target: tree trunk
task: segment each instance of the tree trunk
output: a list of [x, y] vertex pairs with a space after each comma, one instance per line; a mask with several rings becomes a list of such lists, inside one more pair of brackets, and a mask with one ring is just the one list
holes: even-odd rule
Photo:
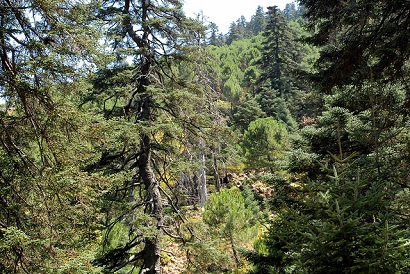
[[234, 257], [236, 265], [236, 267], [238, 267], [240, 263], [239, 260], [235, 245], [234, 242], [232, 234], [230, 237], [230, 241]]
[[[159, 183], [155, 177], [151, 164], [151, 137], [146, 133], [142, 133], [140, 136], [141, 147], [140, 148], [141, 155], [138, 159], [138, 168], [140, 177], [145, 188], [145, 213], [149, 215], [156, 220], [156, 227], [151, 228], [156, 230], [154, 236], [149, 237], [145, 236], [144, 241], [145, 245], [142, 253], [143, 263], [140, 272], [142, 274], [161, 274], [161, 259], [160, 261], [161, 244], [160, 240], [163, 222], [163, 209], [159, 187]], [[149, 0], [141, 1], [141, 16], [143, 31], [139, 39], [130, 24], [127, 24], [129, 33], [133, 38], [139, 48], [143, 50], [141, 68], [141, 78], [137, 89], [139, 105], [137, 110], [137, 120], [149, 122], [153, 122], [152, 111], [154, 104], [153, 96], [147, 93], [147, 87], [151, 84], [150, 77], [151, 68], [155, 61], [152, 53], [153, 49], [150, 44], [149, 37], [151, 31], [149, 26], [148, 17], [148, 11], [150, 4]], [[129, 2], [127, 0], [127, 4], [129, 9]]]
[[151, 165], [151, 155], [150, 140], [149, 135], [143, 134], [141, 138], [141, 146], [142, 154], [139, 159], [138, 163], [140, 175], [146, 191], [145, 199], [146, 205], [146, 213], [156, 219], [156, 230], [155, 237], [145, 237], [144, 241], [145, 245], [142, 253], [143, 263], [140, 273], [149, 274], [161, 274], [161, 265], [160, 258], [161, 244], [160, 240], [161, 234], [161, 230], [163, 223], [163, 209], [158, 182], [155, 177]]
[[199, 170], [198, 175], [199, 173], [198, 180], [198, 192], [199, 204], [202, 210], [203, 210], [207, 199], [207, 190], [206, 181], [205, 160], [205, 156], [204, 149], [205, 147], [204, 140], [201, 139], [199, 142], [199, 158], [201, 162], [201, 167]]
[[219, 171], [216, 158], [214, 152], [212, 152], [212, 165], [214, 173], [214, 178], [215, 186], [217, 191], [220, 192], [221, 188], [221, 179], [219, 175]]

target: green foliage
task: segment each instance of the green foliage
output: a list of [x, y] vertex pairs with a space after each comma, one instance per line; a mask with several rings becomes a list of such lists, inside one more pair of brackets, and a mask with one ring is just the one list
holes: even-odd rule
[[85, 3], [62, 1], [14, 1], [2, 3], [0, 36], [2, 43], [1, 58], [0, 97], [6, 101], [7, 110], [0, 113], [0, 169], [0, 191], [1, 195], [0, 222], [3, 231], [0, 235], [0, 241], [9, 248], [0, 249], [0, 273], [57, 273], [67, 264], [76, 261], [77, 269], [83, 269], [85, 273], [92, 273], [95, 269], [86, 258], [93, 257], [94, 247], [99, 237], [98, 212], [95, 206], [96, 197], [105, 191], [107, 181], [96, 176], [91, 178], [81, 171], [81, 166], [94, 152], [90, 145], [91, 141], [88, 134], [94, 129], [89, 122], [92, 118], [82, 113], [73, 104], [75, 93], [83, 87], [77, 80], [98, 63], [102, 63], [104, 58], [98, 40], [101, 36], [95, 25], [89, 23], [90, 16], [98, 6], [93, 0]]
[[263, 9], [263, 7], [259, 6], [258, 6], [256, 11], [254, 15], [252, 16], [250, 21], [247, 25], [250, 30], [254, 36], [258, 35], [260, 33], [265, 29], [266, 25], [266, 18]]
[[305, 150], [299, 148], [295, 148], [286, 155], [287, 159], [287, 169], [291, 172], [295, 171], [299, 172], [303, 172], [303, 171], [307, 172], [313, 170], [313, 169], [316, 165], [316, 161], [318, 160], [318, 155], [317, 155], [313, 153], [306, 152]]
[[[93, 257], [96, 244], [100, 235], [98, 220], [101, 217], [97, 211], [96, 200], [108, 187], [109, 179], [98, 176], [89, 176], [81, 170], [82, 165], [86, 163], [88, 159], [92, 159], [95, 152], [90, 144], [95, 140], [92, 134], [98, 132], [97, 125], [90, 126], [89, 120], [95, 120], [72, 107], [66, 97], [70, 94], [66, 91], [64, 101], [55, 93], [53, 99], [54, 103], [60, 107], [50, 112], [43, 112], [41, 108], [37, 109], [35, 120], [37, 126], [44, 130], [42, 137], [38, 136], [34, 130], [25, 124], [9, 128], [8, 134], [15, 135], [14, 142], [20, 152], [24, 152], [24, 158], [11, 151], [7, 152], [7, 147], [2, 149], [0, 164], [3, 169], [0, 184], [0, 190], [3, 201], [8, 204], [0, 210], [2, 218], [1, 224], [6, 230], [0, 237], [1, 241], [7, 241], [11, 239], [7, 234], [12, 231], [20, 233], [11, 235], [19, 236], [11, 249], [3, 249], [1, 267], [5, 269], [13, 268], [15, 272], [20, 273], [20, 268], [30, 269], [34, 272], [71, 272], [63, 269], [78, 269], [78, 273], [90, 273], [97, 269], [89, 264], [89, 259]], [[6, 120], [16, 119], [20, 114], [19, 110], [15, 110], [14, 117], [7, 117]], [[75, 84], [64, 86], [70, 88], [75, 91]], [[2, 140], [7, 140], [7, 135], [2, 134]], [[37, 142], [36, 138], [43, 138], [43, 142]], [[22, 249], [23, 253], [15, 252]]]
[[226, 252], [222, 252], [218, 247], [218, 243], [217, 240], [211, 241], [197, 240], [192, 242], [188, 242], [184, 248], [188, 254], [189, 260], [189, 264], [187, 268], [183, 273], [206, 273], [213, 270], [215, 271], [228, 269], [232, 267], [231, 259]]
[[28, 235], [27, 235], [22, 231], [15, 227], [9, 227], [7, 228], [2, 228], [1, 231], [2, 237], [0, 241], [0, 248], [4, 250], [8, 250], [13, 249], [20, 246], [25, 247], [30, 245], [30, 239]]
[[254, 213], [258, 212], [258, 206], [253, 201], [252, 197], [248, 195], [245, 200], [240, 190], [235, 188], [231, 188], [220, 192], [211, 194], [210, 197], [205, 206], [205, 210], [202, 216], [205, 223], [209, 225], [213, 234], [226, 240], [231, 246], [236, 263], [239, 264], [240, 262], [237, 252], [237, 248], [256, 236], [259, 228], [258, 223], [258, 215]]
[[[206, 170], [213, 170], [213, 179], [219, 183], [220, 174], [242, 169], [242, 154], [247, 170], [260, 171], [253, 183], [271, 187], [258, 197], [263, 207], [270, 206], [272, 218], [265, 234], [255, 242], [255, 251], [246, 255], [254, 264], [254, 273], [410, 273], [408, 217], [410, 200], [409, 182], [410, 136], [408, 113], [409, 8], [405, 1], [300, 1], [302, 5], [288, 4], [283, 12], [272, 6], [265, 17], [260, 6], [249, 23], [242, 17], [232, 24], [228, 35], [224, 38], [211, 23], [211, 37], [205, 35], [205, 27], [183, 15], [180, 1], [48, 1], [5, 1], [1, 12], [0, 97], [6, 101], [0, 103], [0, 273], [160, 273], [162, 241], [174, 241], [186, 258], [186, 273], [220, 272], [235, 268], [234, 273], [244, 272], [240, 250], [256, 237], [260, 229], [261, 207], [250, 188], [243, 183], [241, 189], [230, 189], [211, 194], [202, 217], [185, 218], [180, 206], [188, 200], [184, 195], [198, 195], [198, 176], [205, 184]], [[311, 93], [312, 86], [323, 88], [328, 95]], [[310, 74], [315, 83], [305, 82], [304, 74]], [[312, 32], [312, 37], [300, 24], [307, 23]], [[166, 254], [162, 263], [175, 262]], [[306, 9], [308, 22], [299, 17]], [[296, 118], [304, 128], [297, 132]], [[303, 39], [316, 46], [300, 44]], [[183, 183], [183, 178], [195, 178]]]
[[227, 97], [228, 101], [232, 102], [234, 104], [238, 102], [241, 96], [242, 90], [242, 89], [239, 83], [236, 79], [232, 78], [229, 78], [225, 83], [223, 87], [223, 92], [226, 97]]
[[296, 6], [296, 4], [297, 3], [294, 2], [286, 4], [285, 8], [283, 11], [283, 13], [287, 21], [298, 21], [303, 20], [304, 8], [303, 6]]
[[[403, 103], [404, 97], [400, 87], [388, 85], [362, 89], [357, 88], [353, 94], [351, 86], [326, 98], [327, 108], [317, 120], [316, 125], [303, 129], [301, 139], [294, 140], [301, 148], [290, 153], [288, 157], [289, 171], [294, 171], [299, 178], [297, 184], [287, 186], [286, 189], [274, 185], [282, 197], [271, 204], [277, 213], [263, 242], [266, 248], [250, 259], [256, 263], [255, 272], [262, 273], [270, 268], [272, 272], [299, 273], [365, 272], [376, 273], [384, 272], [395, 273], [404, 273], [408, 271], [409, 254], [406, 247], [409, 237], [405, 222], [400, 216], [408, 210], [408, 206], [397, 201], [397, 197], [404, 197], [408, 187], [403, 183], [402, 171], [408, 170], [408, 165], [401, 162], [408, 152], [397, 148], [403, 148], [407, 127], [399, 106]], [[390, 100], [396, 103], [390, 105]]]
[[251, 19], [248, 23], [242, 15], [236, 22], [231, 23], [228, 34], [226, 36], [226, 43], [229, 45], [234, 42], [237, 41], [255, 36], [261, 33], [266, 28], [267, 20], [262, 6], [258, 6], [256, 10], [254, 15], [252, 15]]
[[211, 226], [216, 234], [228, 239], [232, 237], [236, 237], [240, 238], [240, 233], [246, 233], [246, 229], [253, 227], [248, 224], [255, 223], [253, 211], [246, 207], [245, 206], [245, 201], [239, 189], [231, 188], [233, 189], [224, 190], [218, 193], [211, 194], [210, 198], [205, 207], [205, 210], [203, 214], [203, 218], [204, 222]]
[[[407, 273], [409, 269], [409, 236], [407, 215], [409, 208], [406, 202], [408, 193], [407, 173], [409, 169], [407, 154], [408, 111], [403, 111], [408, 100], [401, 83], [407, 77], [402, 74], [402, 58], [395, 54], [404, 50], [399, 47], [388, 50], [403, 34], [400, 29], [393, 30], [392, 25], [401, 25], [404, 21], [400, 19], [406, 7], [396, 3], [375, 2], [368, 6], [363, 3], [350, 3], [345, 5], [340, 2], [318, 1], [301, 1], [306, 7], [310, 25], [316, 32], [310, 40], [321, 47], [321, 54], [317, 64], [317, 72], [312, 79], [329, 93], [325, 98], [325, 105], [320, 116], [315, 119], [313, 124], [302, 129], [300, 133], [292, 142], [300, 147], [287, 154], [291, 183], [273, 180], [281, 198], [272, 200], [272, 210], [276, 213], [264, 238], [257, 245], [257, 251], [248, 257], [255, 263], [254, 273]], [[369, 37], [379, 37], [369, 45]], [[354, 17], [365, 11], [363, 18]], [[389, 64], [397, 64], [393, 70]]]
[[[313, 182], [305, 185], [301, 188], [296, 188], [288, 195], [299, 195], [299, 203], [295, 204], [288, 203], [284, 208], [277, 208], [281, 213], [273, 220], [265, 239], [268, 250], [259, 253], [258, 265], [260, 269], [272, 268], [281, 273], [329, 273], [338, 272], [347, 273], [358, 272], [362, 273], [366, 272], [375, 273], [384, 272], [395, 273], [403, 271], [408, 268], [408, 254], [406, 246], [408, 245], [408, 233], [404, 227], [398, 224], [400, 220], [393, 216], [388, 208], [388, 203], [386, 199], [390, 194], [390, 190], [381, 191], [386, 182], [367, 181], [368, 178], [360, 178], [358, 172], [354, 181], [350, 179], [352, 175], [347, 172], [351, 167], [347, 165], [340, 169], [336, 168], [332, 177], [329, 181]], [[271, 259], [266, 262], [263, 257]]]
[[296, 128], [295, 118], [299, 119], [306, 110], [305, 104], [302, 99], [310, 92], [310, 87], [302, 79], [301, 74], [311, 71], [313, 62], [317, 57], [317, 53], [314, 48], [302, 45], [301, 40], [308, 35], [296, 21], [286, 21], [283, 13], [276, 7], [270, 7], [268, 10], [268, 23], [264, 32], [261, 50], [261, 56], [257, 62], [260, 72], [255, 91], [256, 95], [255, 97], [262, 109], [266, 114], [286, 123], [289, 129]]
[[257, 101], [261, 107], [262, 111], [264, 111], [267, 115], [272, 117], [286, 124], [288, 129], [292, 130], [296, 128], [296, 123], [289, 109], [289, 103], [283, 98], [279, 96], [277, 90], [273, 90], [262, 87], [259, 91], [256, 97]]
[[210, 45], [217, 46], [221, 46], [223, 43], [222, 34], [220, 33], [218, 33], [218, 27], [215, 23], [211, 22], [212, 23], [209, 23], [208, 27], [210, 31], [210, 34], [208, 40], [208, 44]]
[[[102, 252], [95, 263], [112, 272], [138, 267], [145, 273], [159, 273], [161, 268], [161, 250], [165, 239], [162, 235], [172, 232], [178, 240], [185, 241], [185, 237], [180, 237], [181, 231], [175, 229], [185, 220], [181, 215], [171, 224], [165, 224], [174, 214], [179, 215], [177, 192], [192, 195], [191, 199], [195, 202], [200, 194], [206, 198], [206, 191], [199, 191], [199, 183], [206, 190], [205, 157], [211, 146], [217, 146], [222, 138], [224, 121], [216, 119], [218, 111], [214, 104], [217, 97], [211, 85], [214, 74], [209, 66], [205, 50], [197, 46], [205, 40], [204, 28], [199, 23], [184, 17], [181, 1], [161, 1], [157, 2], [135, 1], [124, 2], [106, 1], [98, 15], [107, 22], [106, 27], [113, 36], [109, 38], [116, 53], [117, 59], [93, 76], [93, 87], [83, 107], [105, 117], [112, 126], [101, 149], [101, 156], [95, 163], [88, 165], [86, 170], [93, 174], [103, 172], [110, 175], [115, 183], [110, 191], [103, 196], [101, 204], [106, 216], [107, 228]], [[234, 102], [242, 94], [238, 80], [226, 78], [224, 93]], [[230, 73], [237, 68], [228, 62], [222, 69]], [[117, 233], [116, 226], [128, 228]], [[122, 243], [114, 244], [118, 236]], [[186, 183], [183, 178], [194, 178]], [[128, 237], [121, 237], [124, 232]], [[186, 186], [183, 190], [177, 189]]]
[[226, 43], [229, 45], [234, 41], [243, 40], [241, 39], [247, 38], [246, 24], [246, 20], [244, 16], [241, 16], [236, 22], [232, 22], [230, 26], [229, 31], [227, 35]]
[[243, 132], [248, 128], [249, 124], [259, 118], [263, 118], [266, 116], [257, 102], [253, 99], [249, 99], [238, 105], [233, 111], [233, 118], [234, 126], [238, 128]]
[[[243, 83], [245, 86], [249, 86], [253, 88], [256, 83], [258, 78], [259, 78], [259, 72], [256, 66], [248, 66], [244, 72], [244, 76]], [[251, 91], [254, 92], [254, 90]]]
[[408, 74], [404, 71], [408, 70], [409, 48], [408, 44], [409, 34], [406, 30], [409, 25], [407, 18], [410, 7], [402, 0], [365, 2], [367, 1], [353, 2], [346, 4], [341, 1], [327, 1], [303, 0], [299, 2], [306, 7], [306, 15], [310, 29], [315, 30], [310, 42], [321, 47], [320, 59], [315, 63], [318, 70], [312, 78], [328, 92], [334, 86], [342, 86], [352, 84], [358, 85], [374, 79], [383, 79], [393, 82], [408, 82]]
[[288, 144], [287, 139], [288, 134], [285, 125], [271, 117], [266, 118], [260, 118], [250, 123], [248, 128], [245, 132], [243, 137], [242, 146], [246, 164], [249, 169], [273, 169], [278, 166], [278, 161], [282, 159]]
[[94, 274], [102, 273], [103, 269], [94, 266], [90, 264], [95, 258], [95, 253], [98, 252], [94, 249], [85, 249], [83, 250], [79, 249], [80, 255], [75, 257], [69, 258], [58, 267], [55, 271], [55, 273], [68, 274], [74, 273], [79, 274]]
[[231, 103], [235, 103], [234, 106], [243, 100], [243, 97], [246, 91], [255, 89], [254, 85], [257, 77], [260, 73], [258, 69], [255, 65], [261, 54], [260, 52], [261, 36], [256, 36], [252, 38], [240, 40], [232, 42], [229, 46], [225, 45], [226, 46], [215, 47], [211, 46], [207, 47], [207, 51], [214, 57], [214, 62], [211, 63], [212, 67], [217, 73], [217, 78], [221, 82], [219, 88], [220, 90], [224, 91], [224, 94]]

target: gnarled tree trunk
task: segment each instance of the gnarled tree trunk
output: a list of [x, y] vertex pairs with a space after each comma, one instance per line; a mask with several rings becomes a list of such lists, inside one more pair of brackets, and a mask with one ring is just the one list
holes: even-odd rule
[[139, 170], [142, 182], [144, 184], [146, 193], [145, 197], [146, 207], [146, 213], [156, 219], [156, 232], [154, 237], [145, 237], [144, 241], [145, 245], [142, 253], [143, 265], [140, 273], [149, 274], [157, 274], [161, 273], [161, 263], [160, 259], [161, 245], [160, 236], [161, 238], [161, 230], [163, 223], [163, 209], [160, 192], [159, 185], [151, 167], [151, 158], [150, 137], [144, 134], [141, 138], [142, 142], [142, 154], [139, 158], [138, 163]]

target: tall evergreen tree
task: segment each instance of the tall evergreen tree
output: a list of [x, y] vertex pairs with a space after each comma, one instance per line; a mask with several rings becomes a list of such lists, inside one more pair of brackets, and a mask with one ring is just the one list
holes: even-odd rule
[[266, 118], [259, 118], [251, 122], [244, 133], [243, 140], [241, 145], [245, 159], [245, 163], [248, 169], [255, 170], [267, 169], [272, 172], [276, 169], [275, 164], [282, 158], [287, 145], [286, 145], [288, 134], [285, 125], [281, 122], [276, 121], [273, 117], [268, 117]]
[[[181, 1], [152, 1], [113, 0], [105, 2], [97, 17], [107, 22], [108, 38], [118, 58], [104, 70], [100, 71], [94, 81], [95, 87], [90, 103], [99, 102], [106, 118], [121, 121], [117, 132], [112, 132], [112, 147], [106, 146], [99, 161], [87, 168], [91, 173], [102, 169], [118, 178], [118, 184], [114, 186], [111, 194], [107, 196], [107, 240], [100, 258], [95, 262], [110, 271], [139, 269], [140, 273], [161, 273], [161, 255], [163, 234], [177, 235], [177, 224], [173, 227], [171, 223], [179, 221], [184, 218], [165, 218], [164, 211], [172, 212], [178, 211], [172, 186], [184, 173], [195, 174], [198, 179], [198, 191], [201, 203], [206, 199], [205, 162], [206, 130], [210, 127], [206, 119], [208, 106], [206, 99], [212, 100], [212, 96], [206, 97], [204, 93], [208, 85], [198, 88], [195, 83], [206, 81], [202, 77], [207, 74], [201, 64], [201, 48], [205, 41], [205, 28], [197, 22], [186, 18], [182, 11]], [[119, 227], [128, 227], [126, 241], [110, 246], [109, 241]], [[198, 160], [190, 167], [180, 166], [185, 155]], [[189, 54], [195, 57], [196, 68], [192, 68], [186, 61]], [[184, 235], [178, 238], [185, 241]]]
[[304, 10], [305, 10], [303, 5], [297, 5], [295, 4], [297, 3], [294, 2], [286, 4], [285, 8], [283, 11], [285, 17], [287, 21], [302, 21], [304, 20], [303, 16], [304, 14]]
[[[48, 273], [62, 271], [63, 268], [80, 273], [89, 273], [93, 271], [87, 262], [92, 256], [82, 257], [82, 251], [87, 249], [92, 252], [92, 245], [98, 235], [89, 232], [96, 228], [96, 216], [92, 211], [92, 199], [86, 195], [95, 195], [92, 180], [81, 179], [80, 162], [72, 154], [86, 158], [90, 155], [80, 141], [86, 139], [87, 125], [80, 125], [79, 120], [85, 120], [70, 104], [71, 92], [61, 93], [64, 89], [72, 91], [76, 89], [75, 79], [84, 71], [76, 73], [79, 61], [90, 64], [98, 51], [98, 32], [88, 23], [89, 13], [95, 6], [91, 0], [86, 4], [69, 1], [13, 1], [5, 0], [0, 2], [0, 97], [6, 101], [8, 110], [0, 112], [0, 196], [0, 273]], [[70, 267], [71, 260], [77, 260], [76, 270]], [[67, 149], [71, 143], [74, 147]]]
[[255, 273], [274, 272], [323, 273], [408, 273], [410, 257], [407, 247], [410, 236], [408, 230], [408, 191], [407, 174], [409, 167], [406, 139], [408, 134], [408, 114], [407, 110], [408, 96], [406, 65], [409, 59], [408, 49], [396, 44], [401, 39], [406, 46], [409, 40], [407, 31], [409, 6], [403, 1], [348, 2], [338, 1], [299, 1], [306, 5], [309, 24], [317, 30], [310, 41], [322, 47], [321, 56], [317, 62], [317, 71], [312, 78], [327, 93], [324, 110], [313, 125], [302, 130], [303, 141], [309, 145], [305, 152], [292, 153], [289, 165], [299, 171], [298, 185], [290, 187], [292, 193], [287, 193], [285, 202], [274, 208], [278, 212], [259, 251], [259, 256], [252, 257], [256, 264]]
[[306, 128], [301, 132], [311, 148], [303, 152], [297, 151], [293, 152], [289, 165], [296, 172], [295, 176], [301, 176], [297, 186], [289, 186], [288, 192], [282, 193], [275, 199], [283, 202], [274, 205], [274, 210], [279, 213], [274, 220], [264, 242], [266, 249], [260, 249], [260, 254], [253, 259], [257, 262], [256, 273], [265, 273], [269, 270], [286, 273], [287, 269], [299, 269], [301, 273], [334, 273], [371, 272], [407, 273], [409, 268], [409, 254], [406, 247], [409, 237], [406, 213], [408, 209], [408, 186], [404, 175], [410, 168], [406, 159], [409, 151], [398, 149], [403, 147], [408, 130], [406, 123], [407, 118], [399, 112], [405, 103], [404, 88], [397, 86], [383, 87], [369, 86], [364, 89], [350, 88], [327, 97], [326, 111], [319, 117], [315, 126]]
[[258, 99], [263, 111], [267, 114], [283, 121], [291, 127], [295, 126], [295, 122], [290, 114], [288, 105], [295, 92], [295, 86], [293, 82], [292, 77], [297, 66], [298, 59], [296, 53], [298, 49], [296, 47], [296, 35], [288, 25], [281, 11], [275, 6], [273, 7], [268, 7], [268, 21], [266, 30], [263, 34], [265, 38], [263, 45], [263, 50], [262, 57], [260, 61], [262, 72], [260, 76], [260, 89], [258, 93]]
[[231, 22], [227, 36], [226, 42], [229, 46], [233, 41], [238, 40], [241, 38], [240, 32], [238, 26], [235, 22]]
[[264, 52], [261, 61], [261, 66], [263, 70], [263, 74], [261, 76], [261, 81], [267, 81], [270, 88], [277, 91], [279, 97], [286, 98], [292, 91], [292, 72], [296, 69], [298, 60], [294, 56], [297, 50], [295, 43], [297, 37], [293, 31], [288, 25], [281, 11], [276, 7], [268, 7], [268, 22], [266, 30], [264, 33], [265, 40], [263, 46]]
[[252, 16], [250, 21], [248, 25], [247, 25], [249, 30], [250, 28], [250, 31], [254, 36], [259, 34], [260, 33], [265, 30], [266, 26], [266, 19], [264, 11], [262, 6], [258, 6], [256, 11], [254, 15]]
[[216, 46], [221, 46], [223, 42], [224, 41], [221, 41], [219, 34], [218, 26], [214, 23], [212, 21], [209, 25], [210, 34], [208, 44]]

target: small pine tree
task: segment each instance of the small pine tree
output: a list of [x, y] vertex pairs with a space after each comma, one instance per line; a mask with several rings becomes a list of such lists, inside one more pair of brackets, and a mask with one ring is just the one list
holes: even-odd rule
[[249, 202], [249, 196], [247, 204], [240, 190], [236, 188], [231, 188], [233, 189], [224, 190], [220, 192], [211, 194], [209, 200], [205, 206], [205, 210], [203, 214], [203, 219], [205, 223], [209, 225], [215, 236], [223, 238], [230, 244], [236, 265], [238, 266], [241, 262], [238, 252], [240, 245], [253, 238], [257, 235], [258, 231], [257, 221], [257, 215], [254, 214], [255, 209], [255, 205]]

